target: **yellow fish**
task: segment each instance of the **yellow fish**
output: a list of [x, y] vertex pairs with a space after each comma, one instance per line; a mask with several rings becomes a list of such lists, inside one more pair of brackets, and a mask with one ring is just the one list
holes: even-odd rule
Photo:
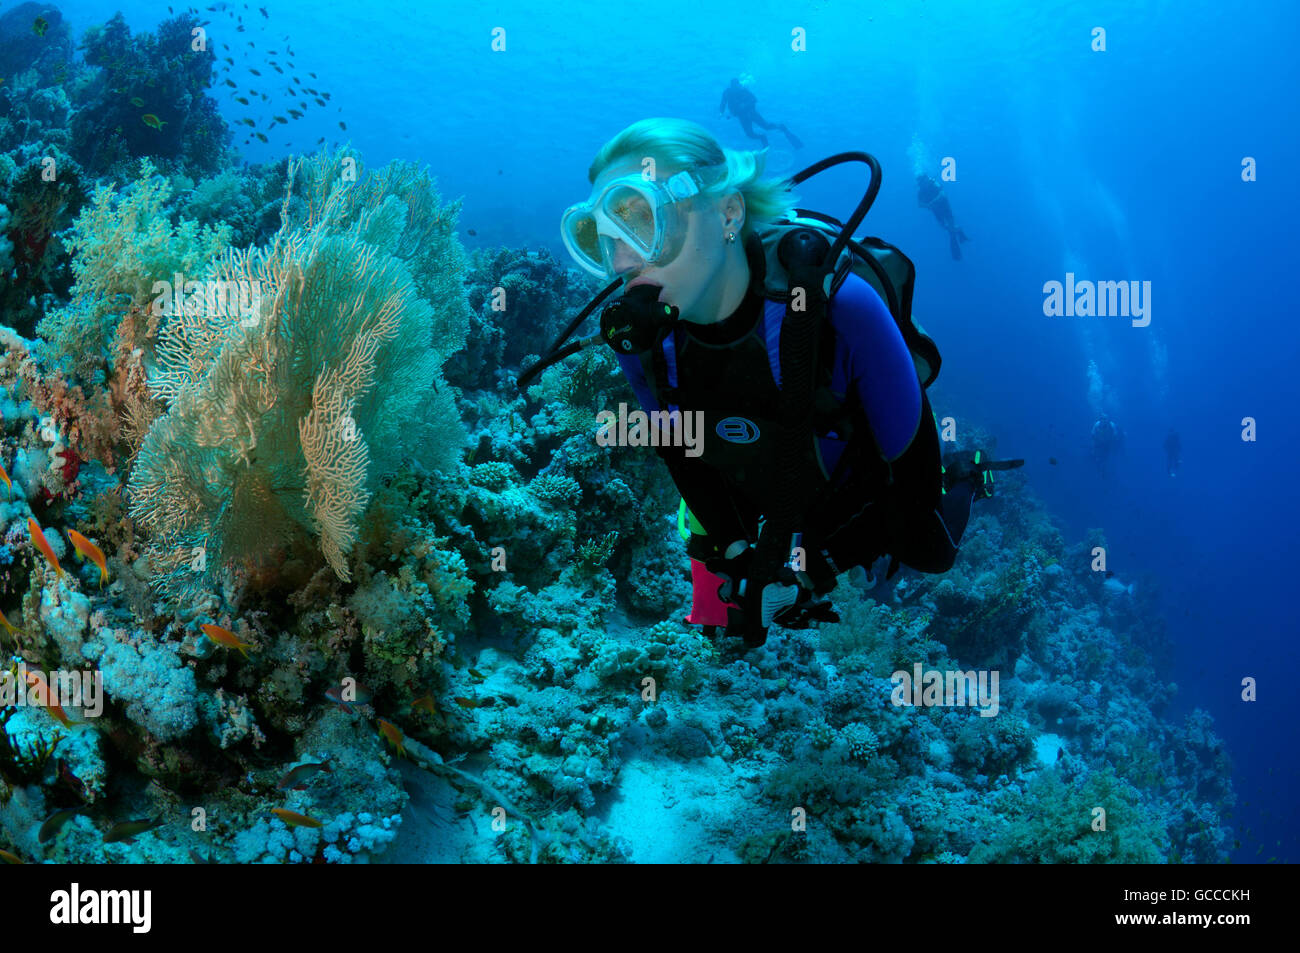
[[200, 627], [211, 640], [224, 647], [237, 649], [247, 658], [247, 652], [248, 644], [240, 641], [230, 630], [213, 624], [202, 624]]
[[101, 549], [80, 533], [74, 530], [68, 529], [67, 534], [79, 558], [88, 558], [100, 569], [100, 589], [108, 576], [105, 557]]
[[144, 107], [144, 101], [139, 97], [132, 97], [129, 101], [132, 106], [139, 107]]
[[162, 127], [166, 122], [161, 120], [155, 115], [151, 113], [146, 113], [141, 117], [143, 122], [148, 126], [157, 130], [161, 131]]

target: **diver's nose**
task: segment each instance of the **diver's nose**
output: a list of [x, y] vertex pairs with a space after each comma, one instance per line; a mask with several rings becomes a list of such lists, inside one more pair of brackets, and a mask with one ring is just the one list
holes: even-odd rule
[[645, 261], [624, 242], [620, 240], [615, 242], [615, 251], [613, 265], [616, 273], [622, 275], [645, 267]]

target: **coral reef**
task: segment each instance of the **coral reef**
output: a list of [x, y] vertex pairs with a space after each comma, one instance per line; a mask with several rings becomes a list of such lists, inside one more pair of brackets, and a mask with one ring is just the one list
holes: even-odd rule
[[[76, 297], [41, 326], [49, 338], [33, 342], [1, 327], [0, 386], [4, 457], [16, 492], [4, 502], [0, 606], [18, 625], [2, 639], [29, 664], [93, 674], [102, 683], [105, 705], [92, 719], [73, 709], [66, 729], [41, 711], [0, 706], [5, 722], [3, 840], [24, 855], [61, 861], [214, 859], [353, 862], [384, 851], [400, 825], [403, 796], [365, 707], [334, 710], [327, 690], [351, 679], [352, 651], [366, 682], [389, 693], [385, 703], [411, 705], [417, 685], [441, 681], [443, 639], [467, 628], [474, 582], [463, 554], [412, 516], [395, 475], [456, 470], [465, 435], [440, 367], [467, 327], [452, 223], [429, 227], [439, 205], [427, 174], [404, 164], [364, 173], [352, 153], [302, 159], [282, 182], [282, 228], [267, 246], [240, 253], [224, 246], [230, 229], [172, 222], [164, 210], [170, 189], [147, 162], [137, 183], [123, 194], [101, 189], [75, 233]], [[169, 280], [172, 268], [212, 281], [264, 280], [266, 303], [254, 316], [227, 308], [151, 308], [152, 280]], [[77, 526], [105, 544], [110, 584], [99, 590], [97, 571], [74, 575], [62, 529]], [[303, 793], [277, 791], [276, 781], [293, 766], [293, 738], [334, 766]], [[145, 387], [158, 409], [138, 419], [139, 447], [107, 423], [125, 399], [139, 399]], [[348, 549], [365, 530], [364, 553], [393, 572], [363, 564], [350, 600], [336, 586], [349, 580]], [[314, 558], [298, 544], [289, 563], [274, 561], [273, 542], [285, 526], [320, 545]], [[176, 814], [175, 796], [203, 802], [212, 824], [201, 838]], [[160, 826], [129, 841], [104, 841], [122, 817], [157, 817]], [[107, 797], [111, 763], [118, 791], [134, 789], [131, 776], [154, 779], [153, 804]], [[52, 809], [86, 808], [45, 844], [33, 834]], [[42, 525], [59, 572], [37, 552], [27, 521]], [[279, 588], [301, 612], [281, 629], [284, 602], [253, 593]], [[323, 826], [287, 828], [271, 807], [310, 816]], [[410, 534], [407, 544], [388, 551], [380, 526]], [[264, 768], [271, 751], [285, 755], [285, 772]], [[184, 581], [169, 587], [168, 558]], [[573, 487], [557, 478], [557, 504]]]
[[[155, 33], [132, 33], [120, 12], [105, 24], [88, 28], [80, 42], [87, 65], [98, 69], [98, 75], [73, 123], [76, 157], [85, 165], [98, 168], [133, 162], [137, 157], [152, 156], [171, 167], [201, 174], [213, 174], [226, 159], [231, 134], [208, 91], [217, 57], [205, 44], [196, 50], [192, 31], [199, 25], [198, 13], [188, 11], [162, 21]], [[157, 117], [154, 124], [144, 120], [145, 116]]]
[[[832, 595], [842, 621], [803, 631], [776, 630], [752, 652], [684, 623], [692, 593], [675, 489], [653, 452], [596, 445], [596, 413], [636, 401], [608, 348], [589, 347], [520, 390], [516, 382], [596, 287], [546, 253], [510, 247], [466, 255], [455, 236], [460, 202], [443, 202], [427, 170], [400, 161], [372, 169], [349, 147], [255, 168], [235, 168], [209, 88], [212, 52], [189, 49], [190, 13], [134, 35], [120, 16], [86, 34], [79, 64], [65, 22], [46, 4], [26, 4], [0, 17], [0, 191], [0, 266], [12, 279], [0, 293], [0, 460], [13, 486], [0, 489], [0, 652], [16, 666], [93, 677], [104, 691], [102, 710], [0, 699], [0, 846], [29, 861], [355, 863], [397, 855], [422, 816], [407, 800], [435, 792], [450, 811], [423, 859], [493, 862], [1220, 862], [1230, 844], [1231, 764], [1206, 712], [1168, 716], [1177, 688], [1160, 676], [1168, 645], [1149, 596], [1117, 595], [1088, 558], [1101, 533], [1067, 541], [1017, 472], [972, 517], [955, 567], [941, 577], [905, 572], [865, 593], [844, 580]], [[906, 694], [896, 673], [950, 676]], [[36, 14], [50, 21], [42, 43], [18, 42]], [[157, 825], [127, 838], [117, 824], [141, 817]], [[95, 558], [73, 562], [87, 540], [103, 554], [105, 581]], [[945, 695], [968, 672], [975, 696]]]
[[[216, 55], [191, 32], [200, 26], [197, 14], [189, 11], [164, 20], [155, 31], [132, 34], [121, 14], [86, 30], [80, 41], [83, 57], [73, 57], [74, 40], [67, 22], [52, 3], [26, 3], [5, 12], [0, 21], [0, 141], [0, 204], [9, 210], [4, 242], [13, 265], [12, 281], [0, 283], [0, 300], [9, 326], [22, 335], [29, 335], [48, 307], [66, 297], [74, 276], [70, 272], [71, 251], [60, 238], [97, 183], [130, 181], [144, 157], [188, 189], [195, 182], [224, 172], [227, 192], [232, 178], [240, 180], [239, 190], [253, 200], [272, 177], [263, 169], [238, 174], [225, 167], [233, 164], [229, 131], [211, 94]], [[231, 225], [266, 224], [258, 209]], [[38, 16], [47, 24], [39, 34], [32, 29]], [[205, 210], [202, 195], [194, 205], [197, 212]], [[278, 189], [282, 170], [274, 175]]]

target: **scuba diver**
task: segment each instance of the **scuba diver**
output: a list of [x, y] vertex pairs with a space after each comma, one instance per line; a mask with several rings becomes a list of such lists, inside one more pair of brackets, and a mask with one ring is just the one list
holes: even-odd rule
[[[762, 646], [771, 623], [802, 629], [817, 621], [839, 621], [827, 596], [842, 573], [889, 556], [888, 579], [904, 564], [931, 574], [951, 569], [974, 500], [993, 496], [993, 472], [1023, 465], [1023, 460], [991, 462], [981, 451], [943, 454], [925, 389], [939, 373], [939, 351], [909, 317], [915, 269], [901, 252], [877, 238], [851, 239], [880, 188], [880, 168], [874, 157], [857, 151], [827, 158], [789, 179], [763, 178], [763, 153], [726, 150], [699, 124], [679, 119], [646, 119], [630, 125], [602, 148], [589, 169], [590, 197], [564, 211], [560, 228], [567, 250], [584, 270], [610, 282], [560, 334], [547, 356], [519, 375], [520, 393], [541, 370], [594, 343], [610, 345], [652, 427], [679, 424], [682, 414], [703, 415], [703, 446], [688, 454], [678, 440], [651, 440], [681, 495], [677, 521], [692, 565], [693, 603], [687, 622]], [[795, 207], [791, 188], [829, 167], [853, 160], [871, 168], [871, 185], [846, 224]], [[602, 310], [599, 333], [565, 345], [578, 326], [620, 286], [624, 293]], [[644, 158], [655, 160], [657, 178], [642, 175]]]
[[932, 210], [939, 223], [949, 234], [951, 255], [954, 260], [961, 260], [962, 255], [959, 243], [968, 241], [968, 237], [963, 229], [955, 225], [950, 204], [938, 182], [924, 173], [917, 173], [916, 178], [918, 193], [918, 205]]
[[1181, 464], [1181, 441], [1178, 432], [1171, 427], [1164, 441], [1164, 449], [1166, 454], [1168, 475], [1172, 478], [1176, 476]]
[[1120, 448], [1123, 438], [1121, 430], [1103, 411], [1094, 424], [1091, 432], [1092, 448], [1092, 454], [1097, 464], [1099, 475], [1103, 477], [1107, 476], [1109, 460], [1112, 454]]
[[736, 78], [732, 78], [729, 87], [724, 90], [720, 106], [720, 114], [725, 116], [728, 108], [740, 122], [747, 137], [759, 139], [764, 147], [768, 146], [768, 140], [765, 135], [755, 132], [753, 126], [757, 125], [761, 129], [777, 129], [785, 134], [793, 148], [802, 148], [803, 144], [784, 124], [774, 124], [763, 119], [756, 111], [756, 96]]

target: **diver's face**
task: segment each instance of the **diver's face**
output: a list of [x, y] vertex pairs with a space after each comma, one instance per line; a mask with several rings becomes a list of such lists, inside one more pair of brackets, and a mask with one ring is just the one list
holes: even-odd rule
[[[627, 278], [629, 284], [645, 281], [662, 286], [658, 299], [678, 308], [683, 319], [713, 320], [716, 316], [699, 311], [709, 288], [722, 272], [728, 245], [722, 240], [727, 217], [715, 196], [697, 196], [675, 203], [679, 234], [670, 236], [667, 245], [681, 248], [671, 261], [648, 263], [625, 242], [616, 241], [613, 263], [616, 273]], [[606, 170], [601, 179], [636, 173], [640, 170], [640, 162], [629, 162]], [[737, 221], [730, 229], [739, 237], [740, 225]]]
[[713, 282], [721, 273], [725, 258], [726, 246], [721, 239], [720, 217], [713, 207], [715, 203], [708, 198], [693, 198], [677, 204], [679, 229], [684, 230], [678, 254], [667, 264], [647, 264], [636, 257], [640, 266], [635, 275], [662, 286], [658, 300], [674, 305], [685, 320], [711, 320], [714, 316], [701, 313], [700, 306]]

